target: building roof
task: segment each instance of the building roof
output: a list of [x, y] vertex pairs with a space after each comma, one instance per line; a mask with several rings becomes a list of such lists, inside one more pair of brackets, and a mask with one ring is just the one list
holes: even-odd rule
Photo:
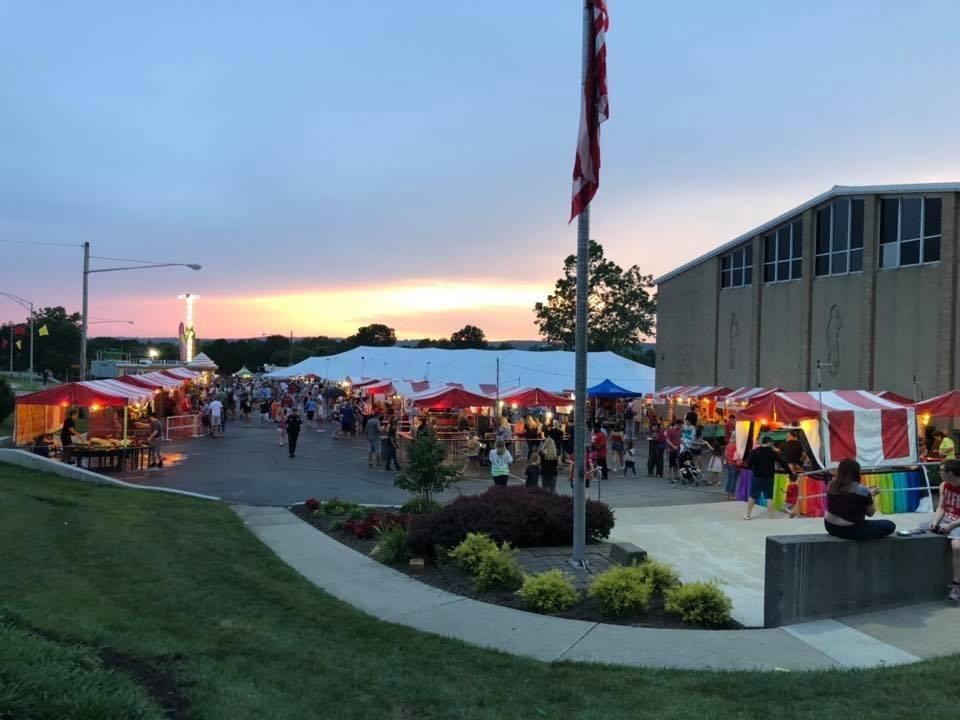
[[761, 234], [780, 225], [807, 210], [840, 196], [859, 195], [918, 193], [960, 192], [960, 182], [947, 182], [945, 183], [931, 183], [863, 186], [835, 186], [829, 190], [793, 208], [733, 239], [715, 249], [692, 260], [655, 279], [654, 284], [660, 284], [673, 278], [688, 270], [716, 257]]

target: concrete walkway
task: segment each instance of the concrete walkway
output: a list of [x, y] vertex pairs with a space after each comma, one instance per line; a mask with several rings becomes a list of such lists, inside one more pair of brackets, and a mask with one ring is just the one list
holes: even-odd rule
[[960, 623], [955, 623], [956, 610], [937, 603], [837, 620], [813, 622], [784, 628], [731, 631], [677, 630], [627, 627], [544, 616], [480, 602], [433, 588], [356, 552], [320, 532], [280, 507], [234, 506], [246, 525], [277, 555], [321, 589], [379, 619], [482, 646], [546, 661], [566, 660], [600, 662], [637, 666], [737, 670], [807, 670], [897, 665], [955, 652], [960, 645]]

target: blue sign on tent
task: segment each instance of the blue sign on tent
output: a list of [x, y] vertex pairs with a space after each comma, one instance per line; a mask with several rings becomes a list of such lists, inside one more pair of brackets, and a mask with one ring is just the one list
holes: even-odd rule
[[608, 379], [592, 387], [588, 388], [587, 393], [588, 397], [607, 398], [627, 398], [640, 396], [642, 393], [631, 391], [619, 386]]

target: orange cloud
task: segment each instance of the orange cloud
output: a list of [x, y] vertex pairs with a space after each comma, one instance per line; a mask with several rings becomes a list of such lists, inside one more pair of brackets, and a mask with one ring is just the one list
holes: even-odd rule
[[[251, 337], [266, 334], [293, 332], [295, 336], [316, 335], [345, 336], [354, 333], [359, 326], [379, 322], [394, 327], [399, 337], [447, 336], [467, 323], [481, 326], [490, 339], [520, 339], [537, 337], [533, 321], [533, 305], [549, 293], [549, 283], [524, 283], [495, 280], [458, 282], [438, 280], [371, 286], [359, 286], [290, 290], [285, 292], [227, 296], [199, 293], [194, 312], [199, 337]], [[141, 336], [173, 336], [184, 312], [182, 304], [172, 295], [168, 297], [133, 298], [99, 303], [98, 314], [123, 313], [137, 323], [129, 330]], [[103, 333], [119, 332], [114, 328], [105, 326], [98, 329]]]

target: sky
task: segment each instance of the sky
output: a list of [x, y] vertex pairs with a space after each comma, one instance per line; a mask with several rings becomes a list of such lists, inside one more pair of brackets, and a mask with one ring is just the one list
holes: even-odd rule
[[[576, 243], [576, 224], [567, 224], [579, 105], [581, 4], [575, 0], [533, 0], [510, 4], [457, 0], [440, 3], [229, 0], [144, 2], [1, 0], [0, 7], [0, 289], [35, 302], [80, 310], [83, 241], [95, 257], [202, 264], [199, 273], [181, 267], [90, 275], [90, 318], [133, 321], [134, 325], [97, 323], [91, 333], [173, 337], [184, 310], [176, 295], [197, 293], [196, 326], [201, 338], [258, 336], [267, 333], [344, 336], [365, 324], [384, 321], [402, 337], [446, 336], [470, 322], [495, 339], [535, 338], [532, 304], [547, 295]], [[607, 36], [611, 117], [602, 127], [602, 185], [592, 206], [591, 233], [615, 262], [657, 276], [835, 185], [960, 181], [960, 96], [954, 79], [960, 4], [954, 0], [810, 2], [798, 3], [610, 0], [611, 27]], [[0, 320], [21, 319], [18, 306], [3, 300]], [[125, 263], [94, 259], [95, 269]]]

